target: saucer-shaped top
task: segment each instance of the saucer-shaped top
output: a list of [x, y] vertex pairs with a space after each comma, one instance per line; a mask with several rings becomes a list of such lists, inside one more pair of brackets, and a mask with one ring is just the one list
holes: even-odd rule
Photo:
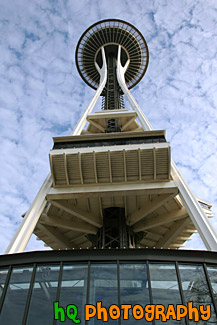
[[100, 48], [104, 45], [107, 60], [109, 55], [113, 55], [117, 58], [118, 45], [121, 45], [122, 49], [121, 54], [121, 62], [123, 66], [129, 58], [131, 60], [125, 75], [125, 79], [129, 89], [135, 86], [145, 74], [148, 64], [148, 60], [149, 56], [148, 52], [148, 48], [145, 40], [141, 33], [132, 25], [122, 20], [111, 19], [107, 20], [103, 20], [96, 23], [89, 27], [82, 35], [77, 45], [76, 52], [76, 66], [83, 80], [91, 87], [95, 89], [98, 87], [100, 78], [99, 74], [95, 66], [96, 61], [101, 68], [102, 64], [102, 60]]

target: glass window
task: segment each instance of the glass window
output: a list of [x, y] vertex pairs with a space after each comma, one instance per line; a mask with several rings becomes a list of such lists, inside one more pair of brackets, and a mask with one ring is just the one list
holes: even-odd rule
[[[133, 306], [139, 304], [144, 308], [146, 304], [150, 304], [149, 297], [149, 293], [147, 275], [146, 264], [120, 264], [120, 296], [121, 304], [130, 304]], [[132, 315], [132, 309], [129, 313], [129, 320], [122, 320], [120, 324], [126, 324], [133, 325], [135, 324], [135, 320]], [[140, 320], [136, 320], [136, 324], [148, 324], [144, 318]]]
[[[118, 305], [118, 291], [117, 268], [117, 264], [91, 264], [90, 269], [90, 285], [89, 304], [96, 305], [96, 302], [100, 301], [102, 302], [102, 306], [107, 308], [111, 305], [114, 304]], [[105, 324], [105, 322], [96, 319], [96, 317], [92, 317], [89, 322], [91, 324]], [[107, 324], [118, 324], [118, 320], [113, 320], [108, 317], [109, 322], [108, 320]]]
[[[186, 304], [191, 301], [195, 307], [199, 308], [200, 305], [204, 305], [211, 304], [212, 316], [209, 321], [200, 320], [197, 324], [216, 324], [217, 322], [216, 316], [214, 310], [210, 294], [206, 280], [204, 271], [202, 265], [179, 265], [179, 268], [182, 285], [183, 290]], [[189, 321], [190, 324], [195, 324], [195, 321]]]
[[[63, 265], [63, 271], [61, 285], [60, 294], [59, 305], [65, 309], [66, 309], [67, 305], [76, 305], [78, 312], [76, 319], [80, 319], [82, 325], [84, 322], [84, 305], [86, 304], [87, 288], [87, 282], [88, 266], [85, 264], [81, 264], [77, 265]], [[64, 324], [72, 324], [72, 320], [71, 320], [66, 317]], [[62, 324], [62, 322], [58, 321], [57, 324]]]
[[[167, 309], [169, 304], [177, 305], [178, 304], [182, 304], [181, 299], [175, 266], [175, 264], [160, 264], [150, 263], [149, 265], [151, 285], [152, 292], [153, 304], [161, 304], [165, 306], [165, 312]], [[171, 318], [167, 321], [170, 325], [175, 324], [185, 324], [185, 320], [183, 319], [180, 321], [176, 321]], [[156, 320], [154, 324], [162, 324], [161, 320]]]
[[6, 294], [3, 305], [2, 311], [0, 317], [0, 324], [22, 324], [22, 322], [26, 305], [28, 293], [29, 290], [33, 267], [19, 267], [17, 268], [13, 268], [10, 279]]
[[56, 301], [56, 297], [58, 284], [59, 272], [60, 267], [57, 265], [45, 265], [43, 266], [37, 266], [35, 278], [32, 295], [30, 303], [29, 311], [28, 313], [27, 324], [32, 325], [36, 325], [41, 324], [45, 325], [49, 324], [53, 324], [54, 315], [53, 310], [53, 302]]
[[215, 266], [207, 266], [207, 269], [211, 284], [212, 288], [216, 303], [217, 303], [217, 267]]
[[8, 273], [8, 269], [1, 269], [0, 272], [0, 300], [1, 298], [5, 284], [6, 278]]

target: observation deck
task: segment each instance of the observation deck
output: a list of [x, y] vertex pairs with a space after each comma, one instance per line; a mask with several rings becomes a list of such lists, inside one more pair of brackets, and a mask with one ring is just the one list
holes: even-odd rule
[[141, 33], [132, 25], [122, 20], [110, 19], [106, 19], [98, 22], [89, 27], [82, 35], [78, 42], [76, 53], [76, 62], [77, 68], [81, 77], [88, 85], [94, 89], [98, 88], [100, 77], [95, 65], [96, 61], [101, 68], [102, 64], [102, 59], [100, 51], [101, 47], [104, 47], [107, 59], [112, 53], [112, 56], [117, 57], [118, 45], [121, 45], [122, 50], [121, 57], [121, 63], [124, 65], [129, 59], [130, 61], [129, 66], [125, 75], [126, 83], [129, 89], [133, 88], [143, 77], [147, 69], [149, 56], [147, 44]]

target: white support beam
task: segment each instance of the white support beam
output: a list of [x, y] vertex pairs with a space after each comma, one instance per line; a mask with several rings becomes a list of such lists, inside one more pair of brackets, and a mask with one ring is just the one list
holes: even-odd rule
[[103, 185], [97, 184], [99, 185], [78, 186], [66, 188], [51, 188], [47, 196], [47, 201], [53, 200], [70, 199], [82, 197], [109, 197], [117, 194], [117, 195], [121, 196], [125, 195], [127, 196], [139, 194], [154, 194], [177, 193], [177, 188], [171, 180], [170, 182], [155, 182], [157, 183], [149, 182], [145, 183], [113, 184]]
[[188, 233], [197, 233], [199, 232], [195, 229], [191, 228], [189, 229], [185, 229], [185, 231], [183, 232]]
[[134, 132], [137, 131], [135, 132], [140, 131], [144, 131], [144, 128], [142, 127], [138, 127], [132, 131]]
[[147, 229], [148, 229], [168, 223], [181, 219], [185, 218], [189, 215], [188, 214], [185, 208], [182, 208], [182, 209], [163, 214], [153, 218], [150, 218], [143, 220], [140, 221], [134, 225], [133, 229], [135, 232], [144, 231]]
[[183, 236], [181, 235], [177, 237], [176, 240], [179, 241], [187, 241], [192, 240], [192, 238], [188, 236]]
[[171, 173], [174, 181], [177, 185], [180, 191], [179, 195], [193, 223], [205, 245], [207, 249], [213, 251], [217, 251], [217, 236], [216, 232], [213, 227], [210, 223], [206, 215], [200, 205], [183, 178], [180, 173], [174, 162], [172, 162], [172, 171]]
[[135, 111], [133, 111], [126, 109], [119, 109], [115, 110], [103, 110], [97, 111], [91, 114], [88, 114], [87, 117], [87, 121], [99, 119], [110, 119], [114, 118], [116, 119], [123, 118], [125, 119], [129, 117], [130, 118], [134, 117], [136, 120], [137, 116], [137, 115]]
[[127, 223], [132, 226], [133, 225], [144, 218], [149, 214], [156, 210], [161, 206], [163, 205], [175, 196], [178, 192], [178, 189], [177, 192], [172, 194], [161, 194], [160, 196], [149, 202], [147, 202], [138, 210], [137, 210], [128, 218]]
[[98, 228], [89, 224], [82, 222], [73, 221], [51, 216], [43, 216], [43, 219], [41, 220], [40, 221], [41, 224], [47, 225], [60, 228], [71, 230], [78, 232], [94, 234], [98, 233], [97, 232]]
[[89, 123], [99, 130], [103, 133], [105, 133], [105, 128], [101, 126], [101, 125], [97, 123], [92, 120], [89, 120]]
[[177, 249], [183, 247], [185, 247], [185, 244], [181, 244], [175, 243], [173, 244], [171, 244], [169, 248], [173, 249]]
[[123, 125], [122, 124], [121, 130], [122, 132], [126, 130], [131, 123], [134, 122], [136, 117], [135, 116], [133, 117], [129, 120]]
[[75, 216], [79, 219], [83, 221], [87, 222], [87, 223], [97, 227], [101, 227], [102, 225], [101, 221], [96, 218], [86, 211], [75, 208], [77, 207], [66, 206], [65, 202], [63, 205], [62, 203], [58, 201], [58, 202], [53, 200], [49, 200], [50, 203], [60, 209], [64, 211], [73, 216]]
[[187, 226], [189, 224], [190, 220], [188, 217], [183, 219], [182, 219], [175, 222], [175, 223], [165, 235], [160, 239], [156, 245], [156, 248], [168, 248], [171, 243], [179, 236]]
[[50, 173], [45, 180], [40, 190], [36, 196], [20, 225], [15, 234], [12, 240], [7, 248], [5, 252], [5, 254], [9, 254], [23, 252], [37, 224], [41, 214], [46, 204], [46, 198], [45, 200], [46, 195], [51, 187], [52, 181]]
[[[46, 235], [54, 241], [55, 243], [56, 244], [60, 246], [59, 248], [66, 249], [71, 249], [73, 246], [73, 244], [62, 234], [57, 230], [50, 226], [46, 225], [38, 224], [37, 227], [37, 229], [44, 232], [45, 234]], [[78, 247], [73, 247], [76, 248]]]
[[105, 54], [104, 47], [101, 48], [102, 56], [102, 62], [103, 60], [102, 68], [99, 68], [98, 64], [95, 61], [95, 64], [96, 68], [100, 75], [100, 82], [98, 88], [84, 113], [81, 117], [73, 131], [73, 135], [77, 135], [81, 134], [82, 131], [85, 126], [87, 119], [87, 115], [91, 113], [97, 102], [106, 84], [107, 78], [107, 66]]
[[131, 106], [134, 111], [136, 111], [137, 114], [140, 122], [145, 131], [146, 130], [151, 130], [152, 128], [149, 122], [144, 115], [141, 109], [130, 92], [125, 82], [125, 72], [126, 72], [130, 62], [129, 59], [126, 63], [124, 67], [122, 66], [121, 61], [121, 48], [120, 44], [118, 48], [117, 65], [117, 79], [120, 86], [127, 99]]

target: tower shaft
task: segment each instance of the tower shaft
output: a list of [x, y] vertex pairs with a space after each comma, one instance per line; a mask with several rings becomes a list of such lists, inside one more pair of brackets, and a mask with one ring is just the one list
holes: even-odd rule
[[102, 94], [103, 98], [102, 102], [103, 102], [102, 108], [105, 110], [115, 110], [123, 108], [123, 96], [121, 99], [120, 88], [117, 79], [116, 69], [117, 67], [117, 62], [116, 64], [117, 59], [113, 53], [107, 57], [107, 82]]

